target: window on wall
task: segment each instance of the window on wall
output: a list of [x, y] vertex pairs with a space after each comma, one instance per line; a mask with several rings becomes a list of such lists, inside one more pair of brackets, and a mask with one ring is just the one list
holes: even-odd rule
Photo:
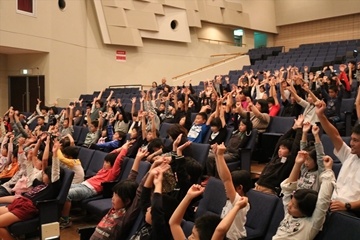
[[238, 30], [234, 30], [234, 38], [235, 46], [239, 46], [242, 47], [242, 46], [243, 30], [241, 29], [236, 29]]
[[16, 12], [19, 13], [31, 16], [35, 16], [36, 12], [35, 10], [35, 6], [36, 0], [16, 0], [17, 4], [16, 5]]

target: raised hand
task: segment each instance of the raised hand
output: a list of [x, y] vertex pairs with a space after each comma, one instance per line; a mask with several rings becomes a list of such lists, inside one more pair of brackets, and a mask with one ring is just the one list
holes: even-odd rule
[[305, 117], [303, 116], [305, 115], [300, 114], [297, 119], [294, 120], [294, 123], [293, 128], [302, 128], [302, 125]]
[[60, 145], [59, 141], [55, 140], [54, 141], [54, 142], [52, 150], [53, 153], [56, 153], [59, 148], [60, 150]]
[[190, 145], [191, 145], [192, 142], [190, 141], [188, 141], [178, 147], [177, 150], [182, 151]]
[[308, 157], [309, 155], [307, 151], [299, 151], [295, 160], [295, 163], [302, 164], [303, 164]]
[[191, 186], [188, 191], [186, 195], [188, 197], [192, 199], [193, 199], [198, 196], [199, 196], [204, 192], [205, 188], [200, 185], [196, 184], [195, 184]]
[[320, 116], [318, 115], [323, 115], [326, 109], [326, 105], [324, 101], [317, 101], [316, 103], [315, 101], [316, 110], [315, 110], [317, 115]]
[[303, 124], [303, 133], [308, 133], [310, 131], [311, 127], [311, 126], [310, 122], [307, 122]]
[[142, 159], [149, 155], [149, 152], [145, 149], [139, 148], [137, 153], [136, 158], [140, 158]]
[[173, 141], [173, 147], [176, 148], [177, 148], [181, 140], [182, 136], [182, 134], [179, 134], [177, 138]]
[[240, 197], [236, 203], [235, 202], [235, 207], [239, 207], [237, 208], [241, 209], [247, 206], [248, 202], [248, 198], [246, 197]]
[[319, 135], [320, 128], [316, 125], [315, 124], [312, 128], [312, 134], [315, 135]]
[[225, 145], [224, 144], [223, 142], [222, 144], [218, 145], [217, 148], [217, 155], [223, 155], [226, 149]]
[[330, 156], [327, 155], [323, 157], [323, 159], [324, 165], [326, 170], [332, 170], [333, 160]]
[[133, 97], [131, 100], [132, 104], [135, 104], [136, 102], [136, 97]]

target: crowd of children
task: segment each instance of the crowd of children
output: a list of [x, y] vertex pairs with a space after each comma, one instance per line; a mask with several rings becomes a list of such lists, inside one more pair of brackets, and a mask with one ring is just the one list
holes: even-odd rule
[[[131, 112], [126, 112], [120, 99], [113, 99], [113, 91], [106, 99], [102, 98], [103, 90], [82, 113], [83, 100], [76, 101], [60, 112], [55, 104], [50, 107], [42, 106], [39, 99], [34, 114], [27, 118], [11, 106], [0, 121], [1, 147], [0, 170], [0, 203], [9, 203], [8, 207], [0, 207], [0, 239], [15, 239], [5, 228], [15, 222], [31, 219], [37, 215], [36, 201], [54, 198], [61, 184], [63, 168], [72, 169], [75, 174], [59, 221], [62, 228], [71, 226], [70, 210], [73, 201], [79, 201], [101, 194], [103, 190], [102, 182], [113, 181], [120, 175], [122, 163], [125, 157], [135, 159], [128, 178], [116, 184], [113, 190], [112, 207], [95, 228], [91, 239], [170, 239], [240, 239], [248, 237], [245, 226], [247, 213], [251, 207], [246, 194], [252, 189], [282, 197], [285, 214], [273, 239], [313, 239], [322, 228], [327, 211], [345, 211], [356, 216], [360, 207], [360, 173], [360, 125], [355, 126], [351, 136], [350, 147], [343, 142], [335, 126], [340, 119], [342, 99], [357, 91], [356, 70], [356, 64], [350, 62], [348, 66], [340, 65], [340, 75], [335, 75], [332, 67], [330, 76], [324, 76], [325, 68], [322, 73], [300, 72], [296, 67], [282, 68], [274, 72], [264, 72], [262, 82], [258, 74], [250, 71], [241, 76], [237, 85], [230, 85], [228, 77], [217, 76], [214, 80], [204, 82], [204, 90], [197, 95], [190, 81], [188, 86], [169, 87], [164, 77], [158, 86], [155, 81], [149, 91], [141, 91], [141, 97], [131, 99]], [[255, 129], [261, 134], [255, 137], [259, 140], [268, 127], [272, 116], [291, 116], [296, 118], [293, 126], [279, 139], [271, 159], [266, 165], [254, 186], [249, 172], [242, 170], [230, 172], [227, 163], [241, 161], [239, 151], [246, 146]], [[220, 178], [224, 185], [227, 197], [221, 216], [205, 215], [195, 218], [193, 214], [210, 176]], [[101, 169], [92, 177], [85, 179], [81, 161], [78, 157], [80, 147], [89, 148], [107, 152]], [[323, 130], [334, 142], [336, 156], [344, 164], [336, 181], [332, 169], [332, 159], [325, 155], [320, 138]], [[211, 146], [206, 163], [202, 164], [198, 162], [191, 143], [207, 143]], [[77, 146], [72, 136], [76, 125], [82, 125], [89, 130], [81, 146]], [[135, 181], [141, 160], [151, 162], [151, 168], [139, 184]], [[185, 236], [181, 227], [182, 219], [195, 222], [191, 236]], [[130, 227], [134, 224], [139, 214], [144, 214], [144, 221], [133, 236], [129, 236]], [[168, 140], [161, 139], [159, 131], [162, 123], [172, 124], [167, 130]], [[136, 111], [137, 100], [140, 104], [140, 109]], [[355, 102], [360, 102], [360, 95]]]

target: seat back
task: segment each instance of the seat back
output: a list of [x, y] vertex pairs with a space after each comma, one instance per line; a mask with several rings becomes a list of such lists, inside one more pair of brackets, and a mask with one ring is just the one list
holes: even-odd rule
[[[142, 179], [148, 171], [150, 169], [151, 165], [149, 162], [141, 161], [139, 166], [138, 173], [136, 180], [137, 183], [140, 183]], [[134, 163], [134, 159], [130, 158], [128, 158], [125, 168], [124, 167], [121, 171], [121, 175], [120, 180], [124, 180], [127, 179]]]
[[76, 144], [78, 142], [81, 132], [83, 128], [84, 127], [78, 126], [73, 126], [74, 131], [72, 136]]
[[94, 150], [83, 147], [79, 147], [80, 152], [79, 150], [78, 158], [80, 159], [82, 167], [84, 167], [83, 168], [85, 172], [88, 168], [93, 155], [95, 151]]
[[341, 105], [340, 110], [341, 113], [350, 112], [352, 112], [354, 108], [355, 99], [353, 98], [343, 98], [342, 101]]
[[267, 129], [267, 132], [272, 133], [284, 133], [287, 131], [293, 126], [295, 117], [286, 117], [274, 116], [276, 117], [271, 117], [271, 120], [269, 125]]
[[260, 192], [252, 189], [246, 194], [250, 204], [250, 209], [247, 214], [247, 220], [245, 225], [247, 233], [247, 237], [254, 237], [265, 236], [266, 232], [271, 221], [271, 219], [279, 199], [277, 196]]
[[193, 154], [193, 158], [201, 164], [203, 165], [201, 166], [205, 166], [205, 165], [209, 152], [210, 146], [209, 144], [193, 143], [191, 145]]
[[272, 217], [267, 231], [264, 240], [271, 240], [276, 233], [277, 230], [281, 221], [283, 220], [284, 216], [284, 206], [281, 198], [279, 198], [276, 205], [273, 216]]
[[85, 171], [85, 175], [86, 177], [90, 177], [96, 175], [99, 170], [103, 167], [105, 156], [109, 153], [107, 153], [100, 151], [96, 150], [93, 155], [90, 162], [88, 169]]
[[181, 228], [182, 228], [184, 233], [186, 237], [190, 236], [192, 234], [192, 230], [194, 226], [194, 222], [188, 221], [187, 221], [183, 219], [181, 223]]
[[70, 170], [71, 169], [64, 168], [64, 175], [62, 179], [62, 183], [61, 188], [57, 197], [58, 203], [59, 204], [61, 205], [65, 203], [69, 190], [70, 187], [72, 183], [74, 175], [74, 171]]
[[80, 135], [78, 139], [77, 145], [82, 145], [84, 143], [86, 136], [89, 131], [89, 129], [87, 128], [82, 128], [81, 133], [80, 131]]
[[227, 128], [227, 133], [226, 138], [224, 143], [226, 147], [231, 137], [232, 133], [234, 129], [232, 128]]
[[[322, 145], [323, 143], [324, 151], [325, 155], [329, 155], [333, 160], [333, 166], [332, 168], [335, 174], [336, 179], [342, 167], [342, 164], [339, 159], [335, 156], [334, 151], [334, 146], [330, 137], [326, 134], [322, 134], [321, 139]], [[350, 143], [350, 137], [342, 137], [343, 140], [349, 147]]]
[[246, 148], [247, 148], [251, 149], [251, 153], [254, 150], [255, 146], [258, 133], [258, 130], [257, 129], [253, 129], [249, 140], [246, 146]]
[[[211, 177], [208, 181], [205, 190], [203, 194], [203, 197], [200, 201], [197, 210], [195, 214], [195, 218], [199, 217], [205, 214], [212, 214], [221, 215], [222, 209], [224, 206], [226, 202], [226, 198], [225, 188], [221, 180]], [[215, 196], [216, 193], [216, 198]]]
[[329, 216], [324, 225], [323, 231], [319, 233], [316, 239], [319, 240], [355, 240], [359, 239], [360, 233], [360, 219], [340, 212], [332, 212]]
[[161, 123], [159, 131], [160, 133], [160, 137], [166, 138], [167, 136], [167, 129], [168, 129], [174, 124], [168, 123], [162, 122], [164, 123]]

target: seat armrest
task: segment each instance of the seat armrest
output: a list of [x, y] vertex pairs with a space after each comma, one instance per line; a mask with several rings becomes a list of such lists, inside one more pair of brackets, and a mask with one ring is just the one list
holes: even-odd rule
[[249, 148], [242, 148], [240, 149], [239, 150], [239, 155], [241, 163], [240, 166], [242, 170], [247, 170], [245, 171], [251, 172], [251, 149]]
[[37, 200], [36, 205], [39, 210], [39, 216], [40, 224], [43, 224], [53, 222], [58, 222], [60, 217], [59, 216], [58, 200], [54, 199], [50, 199], [52, 200], [48, 200], [38, 201]]
[[88, 226], [84, 227], [79, 227], [77, 230], [77, 231], [80, 236], [80, 240], [86, 240], [90, 239], [95, 230], [96, 226]]
[[111, 198], [113, 194], [112, 188], [119, 182], [117, 181], [112, 181], [108, 182], [102, 182], [101, 184], [103, 187], [103, 198]]

